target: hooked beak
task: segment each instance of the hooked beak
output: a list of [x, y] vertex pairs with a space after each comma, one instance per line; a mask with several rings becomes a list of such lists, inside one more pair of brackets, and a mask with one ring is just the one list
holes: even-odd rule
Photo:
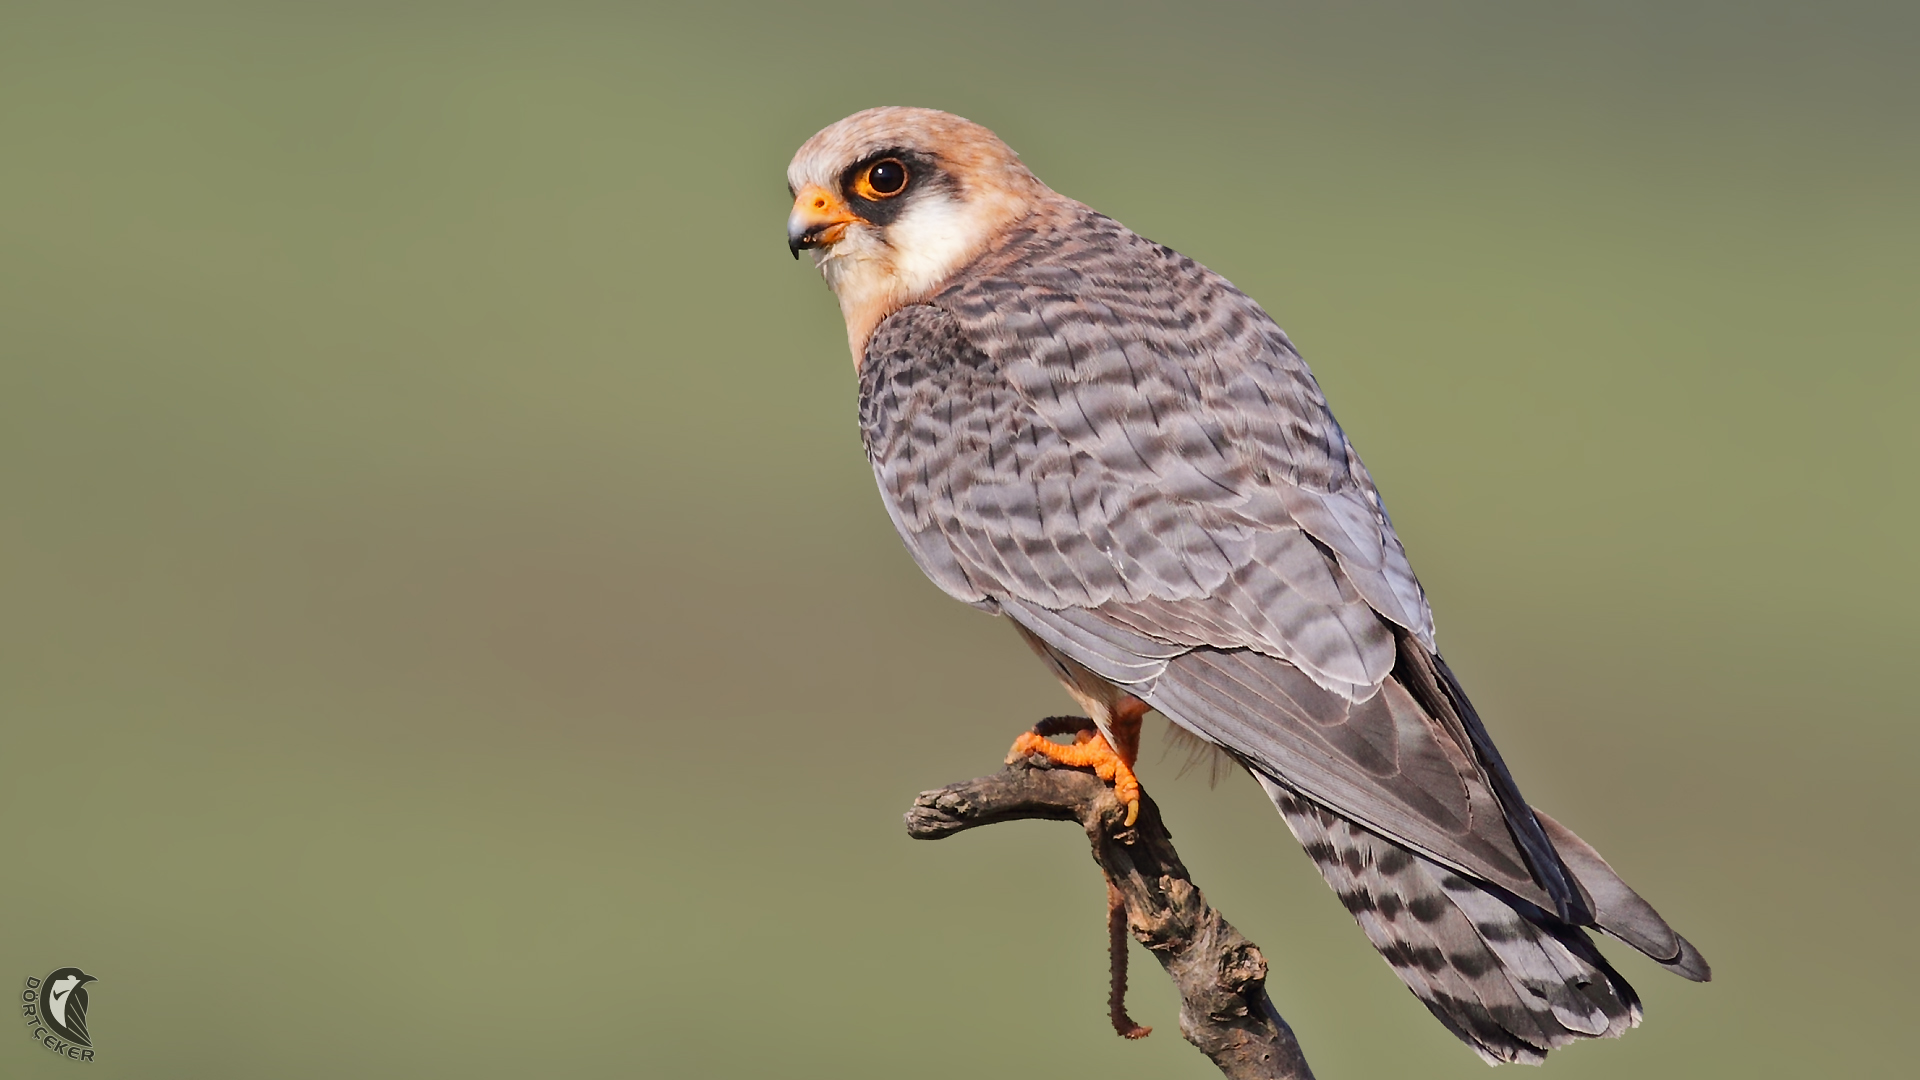
[[834, 195], [818, 185], [809, 184], [799, 191], [788, 220], [787, 234], [791, 253], [797, 260], [801, 250], [830, 245], [841, 239], [850, 224], [865, 222]]

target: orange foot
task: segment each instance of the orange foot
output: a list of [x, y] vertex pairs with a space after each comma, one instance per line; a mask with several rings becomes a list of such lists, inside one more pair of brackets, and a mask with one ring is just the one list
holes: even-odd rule
[[[1127, 739], [1128, 731], [1115, 730], [1124, 747], [1131, 740], [1133, 753], [1123, 755], [1112, 747], [1096, 727], [1083, 718], [1050, 718], [1017, 738], [1006, 759], [1010, 764], [1037, 753], [1059, 764], [1071, 767], [1091, 768], [1100, 778], [1113, 784], [1116, 796], [1127, 808], [1125, 826], [1136, 824], [1140, 807], [1140, 787], [1132, 767], [1137, 751], [1139, 719], [1134, 718], [1131, 727], [1132, 740]], [[1071, 745], [1058, 744], [1048, 738], [1048, 734], [1062, 734], [1074, 731], [1076, 741]]]

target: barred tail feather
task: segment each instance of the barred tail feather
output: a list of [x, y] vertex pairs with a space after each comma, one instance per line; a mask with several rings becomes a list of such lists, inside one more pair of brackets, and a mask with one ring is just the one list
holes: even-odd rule
[[1640, 1003], [1633, 989], [1600, 955], [1585, 932], [1524, 901], [1490, 889], [1309, 801], [1257, 772], [1257, 777], [1330, 885], [1395, 972], [1438, 1019], [1490, 1063], [1542, 1063], [1548, 1051], [1582, 1038], [1616, 1037], [1641, 1021]]

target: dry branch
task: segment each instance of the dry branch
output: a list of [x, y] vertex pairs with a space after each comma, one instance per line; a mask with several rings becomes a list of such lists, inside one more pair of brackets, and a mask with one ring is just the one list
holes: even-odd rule
[[[1143, 794], [1139, 818], [1133, 828], [1123, 826], [1125, 810], [1110, 786], [1085, 770], [1061, 768], [1037, 756], [1009, 765], [1003, 772], [920, 794], [906, 818], [909, 834], [917, 839], [940, 839], [971, 828], [1018, 819], [1077, 820], [1083, 827], [1114, 895], [1124, 902], [1127, 926], [1159, 961], [1181, 994], [1180, 1032], [1233, 1080], [1311, 1080], [1311, 1073], [1290, 1028], [1274, 1008], [1264, 988], [1267, 964], [1261, 952], [1207, 903], [1180, 860], [1154, 802]], [[1120, 1002], [1124, 979], [1124, 941], [1115, 968], [1114, 1018], [1117, 1029], [1135, 1038]], [[1071, 718], [1071, 723], [1088, 727], [1088, 721]]]

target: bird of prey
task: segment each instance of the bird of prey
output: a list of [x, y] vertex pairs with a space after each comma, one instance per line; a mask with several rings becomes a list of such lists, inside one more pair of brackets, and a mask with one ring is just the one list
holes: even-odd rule
[[791, 251], [808, 250], [840, 303], [858, 376], [861, 435], [887, 511], [921, 570], [951, 596], [1009, 619], [1094, 723], [1071, 747], [1025, 733], [1013, 750], [1095, 767], [1138, 812], [1134, 764], [1142, 715], [1153, 709], [1251, 772], [1375, 947], [1436, 1018], [1489, 1062], [1532, 1062], [1576, 1039], [1618, 1035], [1641, 1019], [1637, 994], [1595, 947], [1585, 928], [1607, 931], [1686, 979], [1707, 980], [1707, 962], [1575, 834], [1526, 802], [1469, 699], [1436, 648], [1431, 611], [1372, 480], [1291, 341], [1256, 302], [1204, 266], [1047, 187], [987, 128], [936, 110], [890, 107], [861, 111], [822, 130], [800, 147], [789, 168]]
[[55, 1033], [69, 1042], [82, 1047], [91, 1047], [90, 1038], [85, 1021], [88, 1003], [88, 993], [84, 988], [85, 984], [98, 980], [76, 968], [62, 968], [48, 975], [43, 984], [46, 988], [44, 1016]]

